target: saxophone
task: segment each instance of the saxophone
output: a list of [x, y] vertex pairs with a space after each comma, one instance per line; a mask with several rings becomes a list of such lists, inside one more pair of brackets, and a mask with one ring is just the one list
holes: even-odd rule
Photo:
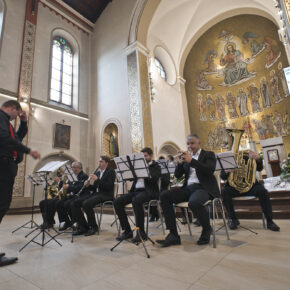
[[63, 185], [61, 189], [57, 192], [58, 199], [61, 200], [65, 198], [66, 198], [67, 194], [67, 189], [64, 189], [63, 186], [67, 184], [67, 176], [64, 174], [62, 177]]
[[254, 184], [256, 180], [256, 166], [257, 168], [256, 160], [250, 158], [249, 156], [250, 150], [245, 150], [239, 151], [240, 140], [245, 130], [237, 129], [226, 129], [228, 136], [228, 140], [229, 150], [232, 150], [234, 154], [238, 167], [238, 168], [229, 174], [228, 181], [229, 185], [233, 187], [241, 193], [247, 192], [251, 189]]

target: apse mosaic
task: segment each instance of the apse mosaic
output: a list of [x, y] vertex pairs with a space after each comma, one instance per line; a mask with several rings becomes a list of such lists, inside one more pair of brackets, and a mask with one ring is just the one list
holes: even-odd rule
[[239, 15], [225, 20], [215, 25], [200, 37], [191, 50], [186, 61], [184, 72], [190, 122], [192, 132], [198, 133], [208, 149], [217, 149], [224, 148], [228, 142], [224, 128], [228, 127], [245, 129], [247, 135], [257, 141], [273, 137], [290, 135], [290, 121], [288, 116], [290, 105], [290, 96], [283, 70], [288, 64], [283, 44], [279, 40], [276, 26], [269, 20], [263, 17], [251, 15]]

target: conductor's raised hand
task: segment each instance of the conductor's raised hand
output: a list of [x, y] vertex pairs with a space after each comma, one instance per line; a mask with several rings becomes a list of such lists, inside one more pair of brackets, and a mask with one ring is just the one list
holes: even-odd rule
[[30, 155], [35, 159], [39, 159], [40, 157], [40, 155], [38, 151], [34, 150], [30, 150], [29, 155]]

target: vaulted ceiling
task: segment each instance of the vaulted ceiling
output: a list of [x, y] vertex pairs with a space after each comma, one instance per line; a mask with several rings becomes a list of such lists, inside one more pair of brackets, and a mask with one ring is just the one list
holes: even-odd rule
[[111, 0], [61, 0], [67, 4], [86, 18], [92, 22], [95, 23], [100, 15]]

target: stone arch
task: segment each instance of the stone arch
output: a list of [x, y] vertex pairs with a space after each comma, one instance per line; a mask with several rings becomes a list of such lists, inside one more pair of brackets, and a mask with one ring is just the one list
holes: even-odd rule
[[158, 157], [162, 155], [164, 156], [173, 155], [173, 156], [177, 154], [178, 150], [180, 150], [179, 146], [173, 142], [169, 141], [165, 142], [161, 145], [159, 150], [158, 151]]

